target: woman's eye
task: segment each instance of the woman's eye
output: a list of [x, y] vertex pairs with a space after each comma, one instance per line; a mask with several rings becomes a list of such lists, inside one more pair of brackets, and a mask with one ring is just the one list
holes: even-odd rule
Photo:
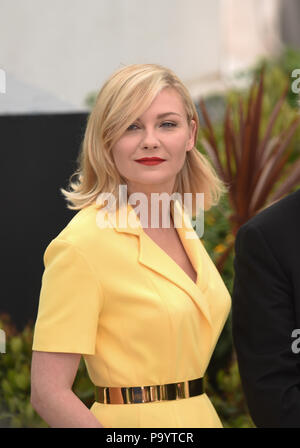
[[170, 126], [170, 128], [172, 127], [176, 127], [177, 125], [176, 123], [170, 122], [165, 122], [161, 124], [163, 125], [161, 126], [169, 128]]
[[130, 125], [127, 129], [128, 130], [131, 131], [129, 130], [134, 130], [138, 129], [138, 126], [135, 124]]

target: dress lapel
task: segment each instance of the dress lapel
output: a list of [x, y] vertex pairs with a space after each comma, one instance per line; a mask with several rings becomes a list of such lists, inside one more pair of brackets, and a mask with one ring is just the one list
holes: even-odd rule
[[[139, 239], [139, 254], [138, 259], [141, 264], [163, 276], [185, 291], [189, 295], [206, 319], [211, 329], [212, 324], [209, 306], [204, 293], [207, 286], [207, 276], [203, 262], [204, 258], [201, 254], [203, 250], [198, 236], [193, 229], [189, 216], [183, 209], [179, 202], [175, 200], [175, 209], [178, 214], [180, 224], [176, 229], [187, 254], [197, 274], [197, 285], [191, 279], [175, 261], [148, 236], [144, 231], [140, 221], [135, 212], [129, 203], [119, 210], [112, 214], [108, 213], [109, 220], [116, 231], [128, 233], [137, 235]], [[193, 233], [193, 238], [187, 238], [187, 233]]]

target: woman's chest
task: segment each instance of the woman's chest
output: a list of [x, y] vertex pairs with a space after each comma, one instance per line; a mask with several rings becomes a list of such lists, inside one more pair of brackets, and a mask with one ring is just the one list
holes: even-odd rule
[[161, 235], [152, 231], [148, 229], [144, 229], [145, 232], [154, 242], [156, 244], [189, 276], [195, 284], [197, 280], [197, 273], [194, 268], [189, 258], [179, 237], [176, 230], [174, 228], [167, 234]]

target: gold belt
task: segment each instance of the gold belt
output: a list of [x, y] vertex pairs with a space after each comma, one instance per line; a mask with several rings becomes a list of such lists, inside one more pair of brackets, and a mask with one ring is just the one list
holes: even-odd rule
[[196, 396], [204, 393], [203, 382], [203, 378], [200, 378], [186, 381], [161, 385], [155, 385], [136, 387], [104, 387], [96, 386], [95, 391], [95, 398], [96, 402], [107, 404], [122, 404], [143, 403], [167, 400], [174, 400]]

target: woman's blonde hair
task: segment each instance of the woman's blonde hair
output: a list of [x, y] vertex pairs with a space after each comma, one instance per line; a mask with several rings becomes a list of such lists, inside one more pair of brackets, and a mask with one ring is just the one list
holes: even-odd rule
[[[170, 87], [175, 89], [180, 95], [186, 110], [188, 124], [194, 119], [196, 123], [195, 144], [197, 140], [199, 125], [199, 118], [194, 104], [187, 89], [180, 80], [171, 70], [156, 64], [134, 64], [122, 68], [113, 73], [98, 93], [94, 107], [89, 115], [84, 137], [77, 160], [78, 168], [69, 178], [69, 186], [71, 190], [60, 189], [68, 202], [67, 208], [78, 211], [96, 201], [99, 194], [104, 192], [113, 193], [118, 207], [119, 184], [126, 185], [126, 180], [118, 172], [112, 157], [111, 149], [128, 127], [149, 107], [156, 96], [163, 88]], [[183, 167], [177, 175], [173, 192], [177, 192], [183, 197], [183, 193], [192, 193], [193, 209], [193, 216], [195, 216], [195, 201], [196, 193], [204, 193], [204, 209], [207, 210], [218, 203], [221, 195], [227, 191], [225, 184], [219, 179], [210, 163], [194, 146], [187, 154]], [[77, 182], [72, 181], [73, 176], [78, 176]]]

